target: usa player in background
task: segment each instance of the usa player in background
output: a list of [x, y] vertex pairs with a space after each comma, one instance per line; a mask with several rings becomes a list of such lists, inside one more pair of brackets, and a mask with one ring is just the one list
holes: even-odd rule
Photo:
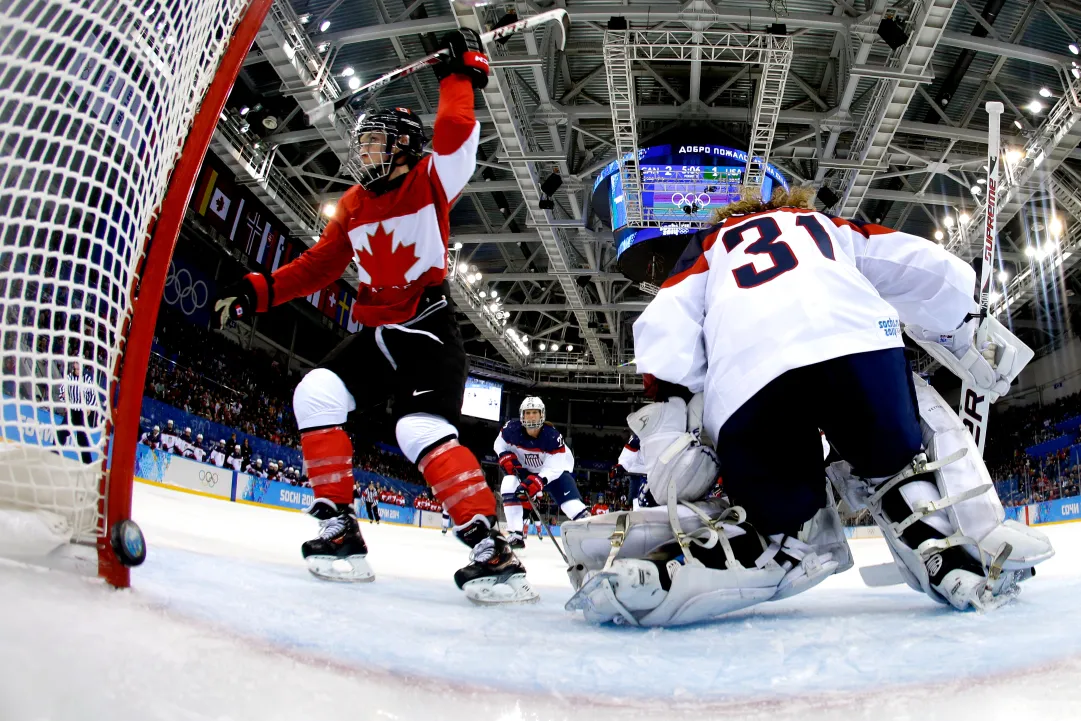
[[[476, 603], [496, 603], [534, 600], [537, 596], [525, 580], [525, 571], [496, 525], [496, 503], [474, 454], [457, 440], [468, 364], [446, 280], [450, 208], [474, 172], [481, 128], [474, 115], [474, 90], [488, 85], [488, 62], [477, 33], [467, 29], [446, 34], [440, 46], [450, 50], [450, 61], [433, 66], [441, 85], [430, 155], [425, 155], [424, 127], [412, 111], [400, 107], [364, 116], [357, 125], [362, 180], [344, 194], [317, 244], [273, 274], [252, 273], [224, 294], [216, 307], [224, 319], [244, 317], [320, 290], [339, 279], [352, 260], [357, 264], [358, 294], [351, 315], [363, 328], [345, 340], [304, 377], [294, 392], [293, 405], [301, 435], [302, 451], [315, 499], [308, 512], [321, 523], [318, 537], [303, 544], [301, 551], [313, 575], [332, 580], [369, 581], [375, 578], [366, 560], [367, 550], [352, 508], [353, 443], [345, 427], [354, 410], [373, 408], [392, 395], [398, 445], [419, 470], [453, 520], [457, 537], [471, 549], [470, 564], [455, 573], [455, 583]], [[345, 559], [350, 570], [338, 570]]]
[[641, 505], [640, 495], [644, 495], [646, 483], [645, 466], [640, 456], [640, 440], [633, 432], [621, 451], [615, 466], [610, 470], [610, 480], [615, 483], [626, 479], [628, 486], [627, 496], [631, 500], [633, 510], [638, 510]]
[[562, 436], [553, 425], [545, 421], [545, 405], [539, 397], [527, 397], [520, 406], [518, 419], [507, 421], [494, 442], [494, 449], [504, 475], [501, 485], [501, 491], [508, 530], [508, 540], [514, 548], [524, 547], [524, 535], [518, 530], [523, 527], [522, 499], [537, 500], [545, 490], [570, 520], [587, 517], [589, 512], [581, 497], [573, 475], [574, 459]]

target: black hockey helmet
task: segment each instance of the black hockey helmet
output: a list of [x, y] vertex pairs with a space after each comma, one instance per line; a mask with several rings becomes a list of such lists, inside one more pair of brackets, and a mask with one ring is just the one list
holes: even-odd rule
[[358, 140], [364, 133], [379, 132], [385, 134], [384, 160], [380, 163], [361, 160], [360, 164], [362, 172], [361, 185], [367, 189], [373, 190], [386, 179], [395, 168], [403, 164], [411, 166], [416, 164], [420, 158], [427, 140], [422, 123], [414, 112], [406, 108], [397, 107], [363, 115], [359, 120], [356, 129]]

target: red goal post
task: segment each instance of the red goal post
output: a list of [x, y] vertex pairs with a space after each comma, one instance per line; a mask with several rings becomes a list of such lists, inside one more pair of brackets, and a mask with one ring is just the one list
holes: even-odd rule
[[0, 6], [0, 334], [4, 359], [0, 371], [0, 456], [0, 555], [28, 555], [36, 540], [46, 540], [42, 550], [70, 541], [97, 545], [97, 574], [117, 588], [130, 585], [129, 569], [118, 556], [109, 535], [130, 517], [141, 402], [155, 327], [168, 270], [185, 209], [220, 114], [272, 0], [10, 0]]

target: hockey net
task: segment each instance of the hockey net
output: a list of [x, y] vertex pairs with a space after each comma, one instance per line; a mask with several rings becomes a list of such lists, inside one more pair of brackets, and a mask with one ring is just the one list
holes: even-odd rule
[[127, 585], [127, 570], [118, 571], [107, 542], [110, 526], [130, 516], [131, 484], [143, 381], [165, 273], [194, 178], [230, 88], [270, 4], [269, 0], [7, 0], [0, 4], [0, 328], [3, 346], [0, 389], [0, 555], [40, 552], [66, 541], [97, 544], [102, 575], [116, 585]]

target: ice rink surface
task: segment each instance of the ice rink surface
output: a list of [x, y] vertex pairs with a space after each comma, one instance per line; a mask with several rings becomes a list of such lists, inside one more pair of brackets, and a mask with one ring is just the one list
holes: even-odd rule
[[[951, 719], [1077, 719], [1081, 677], [1081, 523], [1044, 528], [1058, 550], [1012, 604], [987, 615], [953, 612], [904, 587], [866, 589], [854, 569], [794, 598], [749, 609], [712, 624], [672, 630], [591, 626], [562, 608], [572, 592], [551, 541], [531, 539], [522, 557], [542, 601], [525, 607], [481, 608], [468, 604], [450, 577], [468, 559], [465, 547], [436, 530], [362, 524], [377, 580], [374, 584], [332, 584], [310, 577], [300, 559], [299, 544], [314, 535], [316, 522], [301, 514], [234, 504], [136, 484], [134, 515], [148, 537], [149, 559], [133, 573], [133, 589], [117, 593], [92, 580], [5, 562], [0, 565], [0, 720], [91, 720], [462, 719], [492, 721], [539, 719], [805, 719]], [[857, 566], [888, 560], [883, 540], [852, 541]]]

